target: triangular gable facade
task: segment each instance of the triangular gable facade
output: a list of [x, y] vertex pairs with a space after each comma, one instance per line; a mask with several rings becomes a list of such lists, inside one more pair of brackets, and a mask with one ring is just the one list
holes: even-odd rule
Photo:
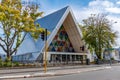
[[[42, 18], [37, 20], [36, 23], [38, 23], [42, 26], [41, 27], [48, 29], [51, 33], [48, 37], [48, 52], [72, 52], [82, 54], [80, 48], [80, 47], [84, 45], [84, 44], [81, 39], [81, 33], [80, 29], [77, 25], [77, 23], [75, 19], [71, 9], [68, 6], [55, 12]], [[35, 45], [36, 46], [36, 50], [34, 50], [36, 51], [32, 50], [35, 51], [30, 53], [35, 53], [31, 55], [33, 56], [31, 60], [40, 60], [41, 56], [39, 55], [43, 54], [45, 45], [44, 46], [44, 41], [41, 40], [41, 38], [39, 38]], [[30, 58], [29, 59], [30, 61]]]

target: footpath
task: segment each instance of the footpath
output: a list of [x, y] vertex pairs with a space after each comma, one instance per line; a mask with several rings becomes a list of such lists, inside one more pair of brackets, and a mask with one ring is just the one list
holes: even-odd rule
[[[49, 67], [48, 66], [47, 71], [48, 72], [44, 73], [44, 69], [42, 68], [32, 68], [18, 69], [8, 69], [0, 70], [0, 80], [3, 79], [8, 79], [19, 78], [23, 78], [38, 77], [42, 77], [55, 76], [66, 75], [75, 74], [83, 72], [93, 71], [106, 69], [110, 69], [112, 67], [108, 65], [110, 64], [106, 65], [86, 65], [72, 66], [68, 66], [54, 67]], [[120, 65], [118, 64], [117, 64], [118, 66]]]

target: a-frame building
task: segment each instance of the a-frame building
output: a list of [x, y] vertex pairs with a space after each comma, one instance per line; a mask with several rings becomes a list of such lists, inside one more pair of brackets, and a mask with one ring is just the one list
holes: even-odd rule
[[[86, 48], [83, 52], [83, 50], [81, 50], [81, 47], [85, 46], [83, 41], [81, 39], [81, 32], [79, 27], [78, 26], [74, 16], [70, 7], [68, 6], [66, 7], [61, 9], [55, 12], [37, 20], [36, 23], [38, 23], [42, 26], [41, 27], [45, 28], [52, 33], [46, 37], [49, 39], [47, 40], [48, 46], [47, 44], [48, 48], [47, 55], [48, 53], [47, 60], [52, 61], [78, 61], [84, 58], [83, 57], [83, 56], [88, 54]], [[44, 46], [44, 41], [40, 38], [36, 41], [34, 41], [32, 37], [31, 37], [29, 33], [26, 38], [18, 50], [18, 51], [14, 57], [13, 55], [13, 60], [18, 60], [16, 61], [25, 60], [29, 61], [34, 60], [39, 61], [43, 60], [43, 56], [45, 45]]]

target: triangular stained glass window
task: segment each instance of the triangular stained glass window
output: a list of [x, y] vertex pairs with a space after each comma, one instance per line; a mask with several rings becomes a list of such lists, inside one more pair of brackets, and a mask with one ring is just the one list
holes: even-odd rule
[[[49, 47], [53, 47], [52, 48], [48, 48], [49, 50], [47, 51], [51, 51], [62, 52], [73, 52], [74, 50], [74, 49], [70, 41], [66, 31], [65, 30], [63, 24], [61, 27], [54, 38]], [[53, 46], [53, 44], [54, 44], [54, 45]], [[69, 45], [68, 46], [68, 44], [69, 44]], [[65, 49], [66, 49], [66, 50], [65, 51]]]
[[56, 40], [58, 37], [58, 35], [56, 35], [54, 39]]
[[52, 51], [56, 51], [54, 47], [50, 50]]
[[59, 52], [62, 50], [59, 46], [57, 50]]
[[54, 45], [54, 46], [58, 46], [57, 40]]
[[63, 42], [61, 40], [60, 45], [60, 46], [64, 46]]
[[49, 45], [52, 46], [54, 44], [52, 43]]

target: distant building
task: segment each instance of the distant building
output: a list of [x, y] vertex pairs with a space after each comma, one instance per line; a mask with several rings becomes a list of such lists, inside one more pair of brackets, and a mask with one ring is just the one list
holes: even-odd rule
[[[39, 23], [41, 26], [41, 27], [45, 28], [52, 33], [46, 37], [49, 39], [47, 40], [48, 44], [48, 50], [47, 55], [48, 53], [47, 59], [49, 62], [56, 61], [79, 61], [84, 58], [82, 57], [85, 56], [87, 57], [90, 54], [86, 52], [88, 52], [83, 46], [85, 46], [83, 41], [81, 39], [81, 31], [79, 27], [78, 26], [72, 11], [70, 7], [67, 6], [67, 7], [61, 9], [55, 12], [37, 20], [35, 23]], [[34, 61], [39, 61], [39, 62], [43, 60], [44, 48], [45, 48], [44, 41], [40, 38], [36, 41], [32, 38], [30, 34], [28, 33], [25, 39], [19, 48], [17, 53], [15, 54], [17, 55], [13, 55], [13, 60], [16, 61], [31, 61], [36, 60]], [[82, 47], [82, 50], [81, 48]]]
[[0, 57], [3, 61], [4, 60], [6, 59], [6, 55], [4, 51], [3, 51], [1, 47], [0, 48]]
[[105, 49], [104, 53], [103, 54], [103, 58], [107, 60], [111, 59], [109, 58], [116, 60], [120, 60], [120, 48], [112, 48], [110, 49]]
[[4, 54], [0, 54], [0, 59], [2, 59], [4, 61], [6, 59], [6, 55]]

